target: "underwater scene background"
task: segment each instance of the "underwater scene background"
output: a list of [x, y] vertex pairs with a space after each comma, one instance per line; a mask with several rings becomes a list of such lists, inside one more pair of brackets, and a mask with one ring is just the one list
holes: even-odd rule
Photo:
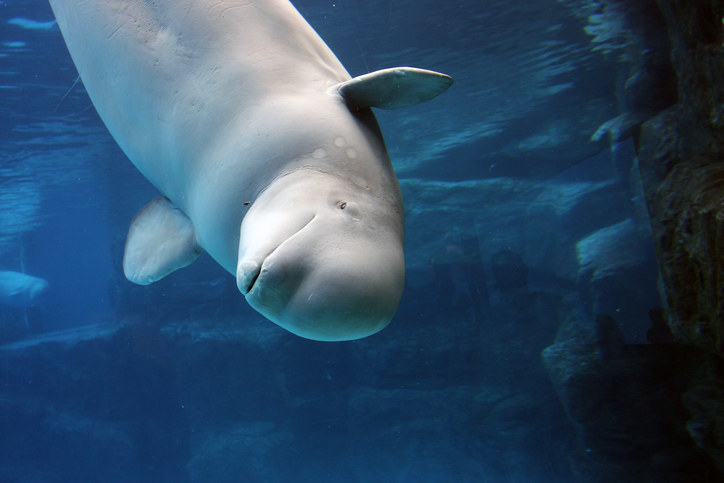
[[401, 64], [449, 73], [456, 83], [440, 98], [403, 110], [376, 112], [405, 200], [407, 282], [399, 310], [389, 327], [366, 339], [335, 343], [304, 340], [272, 324], [248, 306], [231, 276], [207, 256], [148, 287], [126, 281], [121, 265], [126, 232], [134, 214], [158, 193], [125, 157], [95, 113], [45, 0], [0, 0], [0, 464], [0, 482], [202, 482], [240, 481], [419, 482], [721, 481], [724, 452], [720, 328], [720, 178], [722, 131], [722, 2], [589, 0], [455, 1], [372, 0], [364, 2], [297, 0], [294, 4], [354, 76]]

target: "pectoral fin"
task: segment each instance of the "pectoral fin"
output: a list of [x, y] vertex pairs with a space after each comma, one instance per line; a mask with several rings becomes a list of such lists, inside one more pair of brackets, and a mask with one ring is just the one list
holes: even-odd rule
[[134, 218], [129, 229], [126, 242], [123, 263], [124, 274], [129, 281], [143, 285], [152, 283], [164, 277], [170, 273], [193, 262], [204, 251], [197, 245], [194, 227], [191, 221], [182, 211], [166, 198], [159, 196], [146, 205]]
[[432, 71], [408, 67], [398, 67], [377, 71], [357, 77], [345, 82], [338, 84], [335, 88], [345, 99], [350, 109], [357, 110], [369, 107], [374, 107], [386, 109], [393, 109], [411, 106], [430, 100], [447, 90], [453, 84], [453, 79], [447, 75]]

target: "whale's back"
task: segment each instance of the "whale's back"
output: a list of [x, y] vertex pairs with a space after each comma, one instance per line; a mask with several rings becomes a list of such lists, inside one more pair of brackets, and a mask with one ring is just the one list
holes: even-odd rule
[[196, 0], [121, 1], [105, 0], [50, 0], [51, 6], [82, 80], [99, 114], [120, 146], [141, 172], [165, 194], [173, 199], [182, 197], [187, 187], [182, 184], [188, 177], [188, 163], [203, 155], [205, 149], [229, 124], [267, 98], [281, 92], [287, 95], [301, 89], [323, 90], [349, 78], [347, 71], [291, 4], [285, 0], [240, 0], [226, 1]]

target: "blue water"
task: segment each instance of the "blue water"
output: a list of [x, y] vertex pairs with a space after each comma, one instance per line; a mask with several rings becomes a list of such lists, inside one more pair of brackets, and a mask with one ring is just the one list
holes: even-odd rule
[[297, 338], [270, 323], [246, 305], [232, 278], [207, 256], [150, 287], [134, 286], [124, 279], [120, 263], [128, 223], [157, 192], [124, 157], [96, 114], [71, 61], [47, 3], [41, 0], [4, 0], [0, 6], [0, 268], [47, 279], [50, 288], [36, 306], [0, 308], [0, 482], [143, 481], [558, 482], [579, 481], [577, 435], [542, 361], [541, 352], [553, 343], [560, 325], [574, 312], [589, 321], [602, 314], [611, 315], [627, 344], [647, 344], [648, 310], [658, 305], [656, 265], [636, 185], [615, 166], [629, 166], [636, 155], [632, 138], [615, 145], [589, 139], [599, 126], [621, 113], [621, 88], [630, 68], [620, 45], [602, 49], [586, 31], [592, 2], [465, 0], [453, 2], [376, 0], [363, 2], [295, 1], [297, 7], [354, 76], [399, 64], [435, 69], [456, 79], [450, 91], [430, 102], [402, 110], [377, 113], [405, 197], [407, 285], [398, 313], [389, 328], [365, 340], [325, 344]]

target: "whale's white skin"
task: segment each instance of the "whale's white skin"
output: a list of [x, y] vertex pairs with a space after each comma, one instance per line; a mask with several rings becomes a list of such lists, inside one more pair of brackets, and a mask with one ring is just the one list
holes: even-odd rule
[[0, 271], [0, 304], [18, 307], [28, 307], [35, 306], [42, 298], [49, 286], [48, 282], [44, 279], [13, 271]]
[[303, 337], [321, 340], [343, 340], [364, 337], [385, 327], [394, 314], [404, 285], [403, 208], [399, 186], [370, 106], [399, 107], [427, 100], [445, 90], [452, 81], [445, 75], [412, 69], [396, 69], [351, 79], [341, 63], [287, 0], [138, 0], [49, 0], [81, 78], [102, 120], [131, 161], [166, 197], [152, 201], [133, 219], [123, 260], [126, 277], [137, 283], [150, 283], [193, 261], [203, 249], [235, 277], [240, 290], [255, 309], [277, 324]]

